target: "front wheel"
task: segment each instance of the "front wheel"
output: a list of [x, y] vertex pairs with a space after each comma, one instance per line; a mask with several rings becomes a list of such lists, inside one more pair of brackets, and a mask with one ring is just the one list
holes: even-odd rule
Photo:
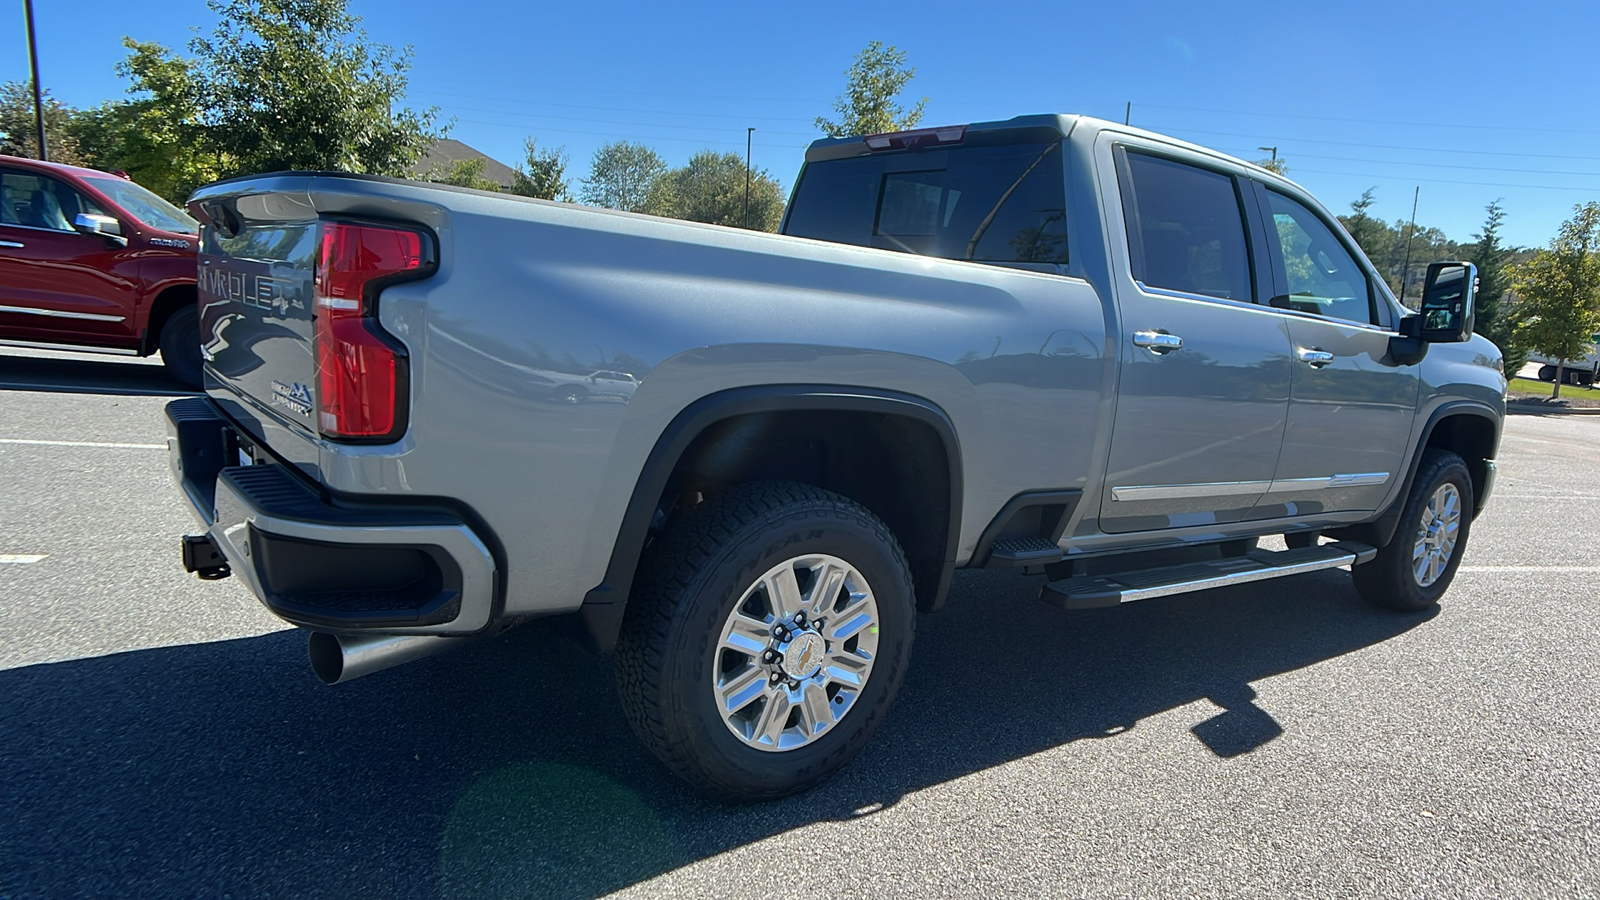
[[636, 733], [670, 769], [704, 791], [735, 800], [771, 799], [806, 789], [830, 776], [857, 755], [883, 719], [904, 677], [913, 635], [915, 614], [911, 576], [901, 549], [886, 525], [858, 503], [819, 488], [784, 481], [743, 485], [712, 497], [669, 528], [648, 551], [627, 609], [617, 648], [617, 677], [625, 712]]
[[1353, 567], [1352, 574], [1358, 593], [1372, 605], [1405, 612], [1421, 611], [1437, 603], [1449, 586], [1458, 567], [1469, 536], [1474, 499], [1471, 476], [1461, 457], [1452, 452], [1432, 448], [1425, 450], [1394, 534], [1372, 562]]
[[203, 387], [203, 370], [198, 309], [192, 305], [186, 305], [171, 313], [163, 323], [158, 339], [163, 364], [170, 375], [190, 389], [199, 390]]

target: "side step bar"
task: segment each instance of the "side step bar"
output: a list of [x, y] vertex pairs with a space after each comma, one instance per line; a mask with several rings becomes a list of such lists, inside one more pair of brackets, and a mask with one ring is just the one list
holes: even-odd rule
[[1345, 541], [1314, 547], [1276, 551], [1254, 550], [1243, 556], [1182, 565], [1097, 576], [1076, 576], [1051, 582], [1042, 589], [1040, 600], [1069, 609], [1087, 609], [1113, 607], [1123, 603], [1264, 580], [1368, 562], [1377, 555], [1376, 547]]

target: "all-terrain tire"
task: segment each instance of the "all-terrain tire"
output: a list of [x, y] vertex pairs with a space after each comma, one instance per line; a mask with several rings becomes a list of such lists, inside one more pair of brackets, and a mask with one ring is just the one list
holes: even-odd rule
[[199, 390], [203, 388], [203, 368], [198, 309], [193, 305], [184, 305], [170, 314], [162, 325], [158, 340], [163, 365], [171, 376], [190, 389]]
[[[1471, 476], [1461, 456], [1444, 449], [1430, 448], [1425, 450], [1393, 536], [1372, 561], [1352, 569], [1355, 587], [1364, 600], [1376, 606], [1403, 612], [1421, 611], [1435, 605], [1450, 586], [1467, 545], [1475, 502]], [[1421, 563], [1433, 548], [1434, 540], [1450, 539], [1448, 555], [1441, 568], [1430, 571]], [[1451, 492], [1453, 487], [1454, 510], [1430, 510], [1430, 502], [1449, 501]], [[1440, 518], [1454, 517], [1449, 527], [1436, 527]]]
[[[666, 529], [645, 554], [629, 600], [616, 651], [616, 676], [625, 714], [637, 735], [671, 770], [701, 790], [728, 800], [766, 800], [798, 792], [828, 778], [856, 756], [881, 724], [903, 680], [915, 629], [913, 582], [903, 552], [887, 526], [859, 503], [817, 487], [789, 482], [761, 482], [739, 486], [711, 497]], [[857, 694], [832, 725], [788, 749], [757, 746], [736, 734], [717, 695], [715, 678], [728, 656], [718, 643], [737, 606], [763, 578], [792, 560], [824, 556], [843, 562], [864, 580], [876, 602], [875, 658]], [[854, 602], [848, 590], [840, 603]]]

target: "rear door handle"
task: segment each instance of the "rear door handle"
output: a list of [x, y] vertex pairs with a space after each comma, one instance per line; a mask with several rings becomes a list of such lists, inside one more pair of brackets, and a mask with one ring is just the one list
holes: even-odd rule
[[1297, 348], [1297, 356], [1299, 360], [1306, 363], [1313, 368], [1321, 368], [1331, 363], [1334, 358], [1334, 354], [1316, 349]]
[[9, 248], [24, 248], [24, 243], [6, 240], [0, 240], [0, 247]]
[[1164, 332], [1147, 330], [1135, 332], [1132, 339], [1135, 346], [1147, 349], [1159, 356], [1181, 348], [1183, 344], [1182, 337]]

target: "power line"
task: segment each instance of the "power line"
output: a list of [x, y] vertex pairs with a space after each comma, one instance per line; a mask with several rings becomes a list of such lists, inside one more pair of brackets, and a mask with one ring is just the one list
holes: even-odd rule
[[1440, 184], [1550, 190], [1564, 191], [1570, 193], [1593, 193], [1600, 194], [1600, 188], [1510, 183], [1452, 180], [1393, 175], [1374, 175], [1370, 173], [1356, 173], [1296, 168], [1290, 174], [1301, 173], [1342, 176], [1380, 181], [1401, 181], [1406, 183], [1419, 182]]
[[[548, 115], [531, 114], [463, 107], [456, 107], [463, 111], [511, 117], [516, 117], [523, 121], [551, 120], [644, 128], [665, 128], [682, 130], [721, 131], [740, 133], [745, 129], [723, 128], [691, 124], [680, 124], [637, 122], [618, 122], [614, 120]], [[797, 132], [769, 131], [765, 133], [814, 139], [822, 136], [816, 132]]]
[[1522, 132], [1537, 131], [1548, 133], [1583, 135], [1600, 135], [1600, 131], [1560, 128], [1545, 128], [1537, 126], [1489, 125], [1475, 121], [1470, 124], [1454, 123], [1426, 123], [1403, 121], [1350, 118], [1287, 113], [1270, 113], [1250, 111], [1212, 109], [1140, 103], [1142, 107], [1213, 114], [1284, 118], [1359, 124], [1378, 124], [1411, 127], [1469, 129], [1474, 131], [1493, 130]]
[[[681, 112], [676, 110], [623, 108], [515, 99], [425, 90], [414, 93], [433, 96], [452, 97], [525, 106], [546, 106], [569, 109], [656, 115], [669, 115], [702, 118], [752, 120], [792, 123], [805, 121], [795, 117], [754, 116], [737, 114]], [[507, 111], [478, 110], [498, 113]]]
[[[1278, 140], [1283, 147], [1293, 143], [1312, 144], [1419, 152], [1446, 153], [1588, 161], [1600, 161], [1600, 157], [1588, 156], [1491, 151], [1450, 148], [1437, 148], [1379, 144], [1363, 142], [1335, 141], [1304, 138], [1283, 138], [1275, 136], [1269, 139]], [[1266, 139], [1260, 134], [1215, 131], [1187, 128], [1174, 128], [1173, 132], [1242, 138], [1256, 141]]]

